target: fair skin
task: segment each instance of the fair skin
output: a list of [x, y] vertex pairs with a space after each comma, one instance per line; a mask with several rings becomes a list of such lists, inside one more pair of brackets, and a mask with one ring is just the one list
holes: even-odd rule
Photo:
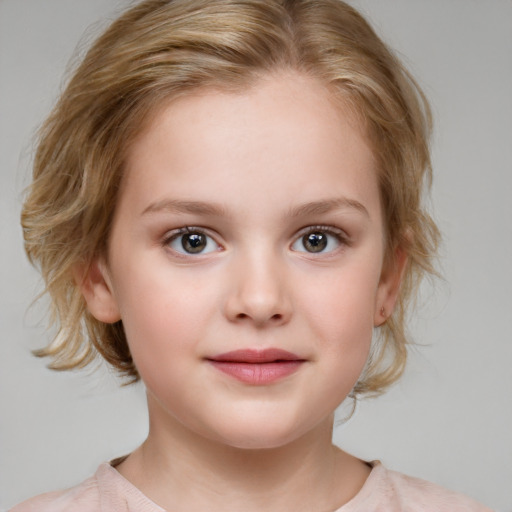
[[241, 511], [333, 511], [358, 493], [370, 471], [369, 466], [331, 445], [334, 410], [353, 388], [367, 360], [373, 328], [386, 320], [380, 310], [392, 311], [398, 290], [403, 262], [391, 271], [384, 267], [385, 238], [374, 159], [366, 137], [349, 111], [336, 104], [324, 87], [311, 78], [285, 72], [262, 78], [255, 86], [237, 94], [211, 90], [193, 94], [165, 105], [129, 149], [125, 175], [111, 233], [108, 259], [95, 261], [81, 287], [93, 316], [106, 323], [122, 319], [133, 358], [147, 388], [150, 425], [148, 440], [118, 467], [118, 471], [161, 507], [168, 510]]

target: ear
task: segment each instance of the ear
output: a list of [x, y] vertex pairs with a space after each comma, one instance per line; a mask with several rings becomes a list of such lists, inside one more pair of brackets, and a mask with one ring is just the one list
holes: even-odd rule
[[374, 327], [382, 325], [391, 315], [393, 311], [399, 295], [400, 287], [407, 264], [408, 260], [407, 254], [403, 247], [398, 247], [395, 251], [393, 257], [383, 269], [378, 288], [374, 316]]
[[105, 323], [115, 323], [121, 319], [120, 313], [106, 265], [102, 259], [97, 258], [88, 266], [76, 266], [73, 272], [75, 280], [81, 291], [86, 301], [89, 312], [98, 320]]

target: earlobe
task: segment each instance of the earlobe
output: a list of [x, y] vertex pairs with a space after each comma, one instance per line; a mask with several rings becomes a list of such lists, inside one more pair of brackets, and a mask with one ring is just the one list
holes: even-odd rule
[[105, 323], [115, 323], [121, 319], [119, 310], [105, 263], [100, 259], [96, 259], [86, 268], [78, 266], [75, 268], [73, 273], [76, 282], [79, 287], [86, 302], [89, 312], [98, 320]]
[[392, 313], [399, 295], [401, 283], [407, 266], [408, 259], [406, 251], [400, 247], [395, 250], [394, 259], [383, 272], [380, 279], [374, 317], [374, 326], [376, 327], [385, 323]]

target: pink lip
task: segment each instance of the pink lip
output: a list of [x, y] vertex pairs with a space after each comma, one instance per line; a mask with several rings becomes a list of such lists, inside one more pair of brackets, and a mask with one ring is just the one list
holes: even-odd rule
[[280, 349], [273, 348], [261, 350], [247, 349], [233, 351], [217, 355], [207, 359], [215, 368], [243, 382], [255, 385], [262, 385], [269, 384], [294, 373], [306, 361], [295, 354]]

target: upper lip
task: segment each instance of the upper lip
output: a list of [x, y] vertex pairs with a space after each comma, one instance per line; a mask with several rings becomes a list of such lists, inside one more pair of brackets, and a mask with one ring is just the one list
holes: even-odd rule
[[300, 361], [305, 359], [293, 353], [277, 348], [269, 348], [265, 349], [242, 349], [231, 351], [213, 356], [208, 358], [209, 360], [219, 362], [231, 362], [260, 364], [284, 361]]

